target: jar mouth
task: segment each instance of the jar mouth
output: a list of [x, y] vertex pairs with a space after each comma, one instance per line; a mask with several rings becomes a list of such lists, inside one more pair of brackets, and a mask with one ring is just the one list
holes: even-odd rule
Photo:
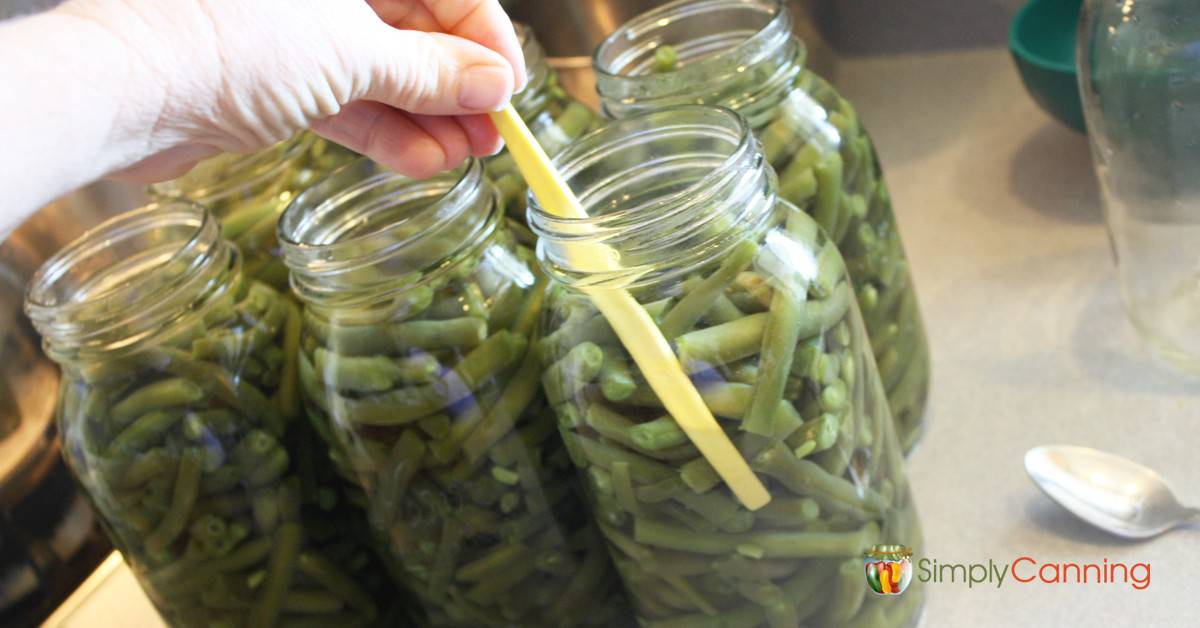
[[[803, 57], [803, 44], [792, 35], [790, 16], [782, 0], [676, 0], [633, 18], [603, 40], [594, 53], [593, 68], [597, 76], [597, 88], [605, 102], [606, 114], [612, 103], [618, 110], [639, 100], [673, 99], [666, 104], [696, 103], [719, 104], [736, 108], [736, 95], [720, 92], [720, 86], [744, 77], [748, 69], [761, 64], [792, 45], [797, 45], [797, 54], [788, 57]], [[666, 44], [675, 49], [678, 66], [671, 70], [656, 67], [656, 51]], [[711, 94], [697, 94], [710, 88], [719, 90]]]
[[421, 276], [437, 271], [491, 232], [496, 225], [494, 189], [485, 180], [481, 161], [472, 158], [456, 169], [425, 179], [413, 179], [393, 172], [365, 157], [343, 166], [297, 196], [284, 211], [276, 228], [287, 265], [292, 272], [292, 285], [305, 299], [346, 298], [371, 298], [384, 292], [410, 288]]
[[186, 174], [173, 180], [153, 184], [149, 187], [154, 194], [169, 199], [185, 199], [204, 204], [216, 202], [254, 190], [276, 179], [297, 160], [310, 150], [316, 137], [305, 131], [293, 137], [278, 143], [266, 149], [247, 154], [225, 153], [202, 161]]
[[[672, 265], [701, 263], [701, 258], [719, 254], [728, 239], [742, 237], [746, 231], [759, 228], [769, 213], [763, 208], [774, 203], [774, 175], [765, 167], [759, 146], [746, 120], [727, 108], [687, 105], [666, 108], [611, 122], [571, 144], [554, 158], [554, 164], [588, 216], [576, 218], [551, 215], [530, 193], [526, 211], [533, 231], [539, 236], [538, 253], [550, 271], [566, 282], [584, 277], [590, 285], [620, 283], [627, 287], [663, 277], [666, 262]], [[583, 244], [605, 244], [620, 259], [619, 270], [583, 266], [572, 256], [571, 247]]]
[[49, 344], [84, 345], [101, 338], [111, 341], [136, 341], [138, 334], [132, 331], [119, 337], [110, 336], [113, 330], [139, 320], [138, 329], [145, 331], [177, 318], [213, 279], [214, 268], [221, 270], [236, 261], [231, 247], [222, 246], [219, 223], [203, 207], [188, 201], [157, 202], [116, 216], [81, 235], [48, 260], [33, 274], [25, 293], [25, 310]]

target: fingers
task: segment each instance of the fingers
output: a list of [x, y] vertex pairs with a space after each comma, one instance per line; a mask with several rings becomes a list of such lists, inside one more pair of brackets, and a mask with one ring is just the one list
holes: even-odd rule
[[313, 122], [312, 129], [324, 137], [365, 155], [391, 169], [409, 177], [426, 178], [460, 165], [473, 150], [472, 139], [466, 128], [459, 125], [454, 118], [412, 115], [376, 102], [357, 101], [346, 105], [338, 114]]
[[449, 33], [477, 43], [496, 52], [506, 59], [512, 68], [514, 83], [520, 89], [526, 81], [526, 72], [522, 50], [511, 21], [497, 0], [368, 0], [371, 5], [384, 22], [396, 28]]
[[394, 29], [381, 24], [379, 30], [364, 38], [366, 65], [354, 97], [376, 101], [413, 113], [433, 115], [453, 115], [478, 113], [497, 110], [511, 99], [515, 84], [509, 62], [499, 54], [479, 44], [451, 35]]
[[514, 83], [518, 88], [523, 87], [526, 81], [526, 71], [523, 52], [510, 19], [497, 0], [423, 0], [426, 7], [446, 32], [475, 42], [497, 52], [509, 62], [513, 70]]
[[503, 146], [503, 141], [494, 124], [488, 116], [483, 114], [456, 116], [455, 119], [466, 134], [470, 145], [471, 155], [475, 157], [484, 157], [494, 155], [500, 151]]

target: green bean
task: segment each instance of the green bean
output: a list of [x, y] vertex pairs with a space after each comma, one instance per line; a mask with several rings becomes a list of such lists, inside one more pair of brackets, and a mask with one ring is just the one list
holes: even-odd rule
[[858, 487], [846, 480], [829, 474], [817, 464], [797, 458], [781, 444], [777, 443], [758, 456], [751, 464], [755, 469], [778, 480], [794, 493], [812, 497], [827, 508], [848, 507], [876, 514], [882, 513], [887, 506], [885, 500], [876, 492]]
[[296, 567], [303, 574], [327, 589], [360, 613], [360, 617], [369, 622], [374, 621], [378, 614], [377, 606], [368, 593], [364, 590], [336, 565], [314, 551], [302, 551], [297, 558]]
[[281, 610], [286, 613], [315, 614], [322, 614], [335, 613], [341, 610], [344, 605], [341, 599], [334, 595], [320, 590], [293, 590], [288, 592], [282, 603]]
[[865, 538], [871, 534], [869, 528], [848, 532], [829, 533], [815, 532], [778, 532], [766, 531], [737, 534], [692, 532], [667, 524], [643, 518], [634, 518], [634, 537], [636, 541], [654, 546], [702, 554], [719, 555], [737, 552], [737, 546], [753, 546], [761, 549], [765, 558], [800, 558], [854, 556], [860, 552]]
[[[693, 370], [697, 370], [730, 363], [757, 354], [760, 350], [769, 319], [769, 314], [761, 313], [746, 316], [734, 322], [694, 331], [679, 337], [676, 343], [677, 351], [681, 359]], [[815, 335], [830, 327], [845, 314], [851, 295], [849, 287], [842, 283], [827, 299], [805, 302], [796, 317], [802, 322], [796, 325], [795, 333], [798, 338], [804, 339]]]
[[316, 372], [321, 375], [326, 385], [336, 389], [360, 392], [380, 392], [392, 389], [402, 378], [402, 369], [397, 363], [385, 356], [356, 357], [350, 356], [340, 356], [331, 353], [322, 348], [316, 348], [313, 362]]
[[462, 447], [469, 461], [473, 463], [481, 460], [492, 446], [513, 429], [521, 413], [533, 400], [538, 391], [539, 382], [538, 373], [538, 359], [535, 351], [527, 351], [520, 368], [512, 378], [495, 404], [493, 404], [481, 422], [464, 441]]
[[297, 386], [298, 372], [298, 360], [302, 318], [299, 308], [291, 301], [287, 302], [288, 312], [283, 334], [283, 360], [280, 373], [280, 383], [276, 393], [278, 402], [279, 413], [284, 419], [290, 421], [299, 416], [300, 408], [300, 394]]
[[767, 436], [774, 434], [774, 420], [785, 382], [792, 365], [795, 348], [801, 331], [801, 310], [804, 296], [796, 294], [793, 289], [775, 289], [769, 316], [763, 335], [758, 368], [758, 376], [753, 399], [743, 419], [742, 429], [751, 433]]
[[751, 241], [744, 240], [733, 248], [715, 271], [695, 285], [683, 298], [664, 314], [659, 325], [661, 331], [666, 339], [671, 340], [688, 331], [712, 308], [727, 286], [752, 263], [758, 249], [757, 245]]
[[110, 416], [118, 427], [127, 425], [136, 418], [152, 411], [197, 403], [204, 397], [204, 392], [195, 382], [180, 378], [168, 378], [143, 386], [112, 406]]
[[669, 45], [662, 44], [656, 47], [654, 52], [655, 66], [656, 72], [671, 72], [677, 70], [678, 58], [675, 48]]
[[173, 475], [175, 470], [176, 456], [163, 448], [156, 448], [145, 451], [140, 455], [136, 455], [125, 468], [115, 486], [120, 489], [127, 489], [136, 488], [153, 478], [168, 474]]
[[141, 416], [118, 434], [109, 445], [110, 450], [119, 455], [128, 455], [144, 449], [153, 443], [160, 440], [167, 431], [183, 418], [185, 412], [177, 407], [164, 410], [153, 410]]
[[201, 473], [202, 455], [197, 449], [187, 449], [180, 458], [174, 482], [174, 490], [169, 509], [152, 533], [145, 538], [144, 544], [147, 552], [153, 556], [162, 556], [184, 530], [199, 494], [199, 485]]
[[857, 615], [862, 607], [866, 590], [862, 583], [863, 565], [861, 559], [849, 559], [839, 562], [836, 574], [836, 582], [832, 589], [832, 593], [823, 614], [822, 622], [830, 625], [847, 623]]
[[285, 523], [278, 528], [275, 537], [275, 544], [268, 563], [266, 579], [263, 584], [257, 600], [248, 617], [248, 625], [269, 627], [275, 625], [289, 591], [302, 538], [302, 528], [296, 523]]
[[394, 355], [406, 353], [415, 350], [432, 351], [448, 349], [467, 350], [477, 347], [487, 339], [487, 323], [479, 318], [467, 317], [442, 320], [418, 320], [379, 325], [341, 326], [322, 326], [315, 323], [310, 316], [309, 325], [321, 343], [340, 354], [348, 356], [373, 355], [383, 353]]
[[542, 376], [543, 386], [550, 404], [558, 404], [571, 400], [589, 383], [599, 375], [604, 361], [604, 354], [600, 347], [590, 342], [582, 342], [574, 348], [561, 359], [546, 369]]
[[610, 401], [618, 402], [626, 399], [636, 390], [637, 384], [630, 370], [629, 365], [623, 354], [613, 346], [602, 346], [603, 360], [599, 374], [599, 386], [604, 397]]
[[493, 335], [463, 358], [446, 377], [443, 381], [355, 399], [341, 399], [337, 401], [343, 409], [343, 414], [357, 423], [368, 425], [398, 425], [412, 422], [434, 413], [465, 398], [485, 381], [512, 364], [524, 354], [526, 339], [511, 332], [502, 331]]

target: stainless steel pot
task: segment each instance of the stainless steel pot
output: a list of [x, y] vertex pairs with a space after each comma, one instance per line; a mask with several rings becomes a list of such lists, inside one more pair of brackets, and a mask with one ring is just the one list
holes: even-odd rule
[[0, 625], [19, 626], [37, 624], [82, 581], [110, 550], [98, 528], [86, 501], [67, 472], [59, 453], [54, 417], [59, 381], [59, 368], [42, 353], [39, 338], [22, 310], [25, 283], [48, 257], [86, 230], [113, 215], [143, 203], [143, 193], [133, 186], [103, 182], [68, 195], [42, 209], [0, 243]]

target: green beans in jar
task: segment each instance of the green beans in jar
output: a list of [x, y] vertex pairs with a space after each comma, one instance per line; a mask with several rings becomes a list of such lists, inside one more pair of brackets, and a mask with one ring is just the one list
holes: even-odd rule
[[[686, 105], [612, 122], [561, 153], [555, 162], [589, 214], [589, 219], [559, 219], [531, 204], [531, 223], [539, 238], [539, 261], [552, 278], [542, 336], [543, 386], [567, 448], [585, 480], [589, 502], [643, 625], [655, 627], [732, 626], [915, 626], [923, 596], [916, 586], [897, 601], [869, 596], [862, 575], [861, 553], [880, 543], [921, 545], [919, 525], [886, 401], [842, 258], [833, 242], [812, 218], [778, 196], [775, 179], [745, 121], [727, 110]], [[752, 512], [741, 504], [667, 411], [587, 294], [617, 288], [629, 290], [659, 327], [703, 399], [772, 496], [768, 505]], [[606, 248], [621, 267], [589, 268], [575, 252], [579, 246]]]
[[909, 451], [921, 434], [930, 377], [928, 346], [912, 279], [885, 182], [873, 146], [852, 105], [828, 83], [804, 67], [805, 47], [792, 33], [792, 19], [781, 0], [677, 0], [630, 20], [602, 43], [594, 59], [604, 114], [617, 118], [674, 105], [697, 103], [726, 106], [747, 117], [763, 147], [764, 156], [778, 173], [778, 194], [812, 216], [837, 244], [850, 274], [903, 449]]
[[265, 150], [249, 154], [223, 154], [203, 161], [182, 177], [150, 186], [152, 196], [164, 199], [184, 199], [199, 203], [213, 213], [222, 224], [223, 235], [238, 247], [244, 259], [244, 271], [247, 276], [264, 282], [289, 296], [287, 271], [281, 259], [275, 229], [279, 215], [292, 199], [323, 176], [358, 157], [355, 153], [310, 132], [302, 132]]
[[65, 456], [113, 541], [164, 618], [174, 626], [241, 626], [306, 625], [338, 619], [344, 625], [369, 625], [382, 617], [383, 606], [364, 584], [371, 578], [358, 565], [335, 562], [312, 544], [305, 512], [305, 490], [290, 443], [299, 419], [299, 393], [288, 374], [298, 369], [300, 310], [271, 287], [242, 275], [239, 255], [206, 211], [187, 202], [151, 205], [117, 217], [81, 237], [47, 262], [31, 281], [25, 308], [44, 337], [46, 350], [64, 369], [57, 417]]
[[406, 179], [363, 159], [344, 168], [303, 194], [286, 210], [279, 227], [295, 290], [305, 304], [304, 331], [299, 360], [306, 404], [342, 475], [363, 500], [376, 534], [384, 539], [431, 626], [551, 626], [628, 625], [630, 619], [599, 534], [580, 502], [570, 461], [555, 432], [555, 421], [542, 396], [535, 338], [546, 282], [532, 262], [532, 252], [518, 245], [504, 226], [497, 194], [475, 159], [450, 173], [422, 181]]

